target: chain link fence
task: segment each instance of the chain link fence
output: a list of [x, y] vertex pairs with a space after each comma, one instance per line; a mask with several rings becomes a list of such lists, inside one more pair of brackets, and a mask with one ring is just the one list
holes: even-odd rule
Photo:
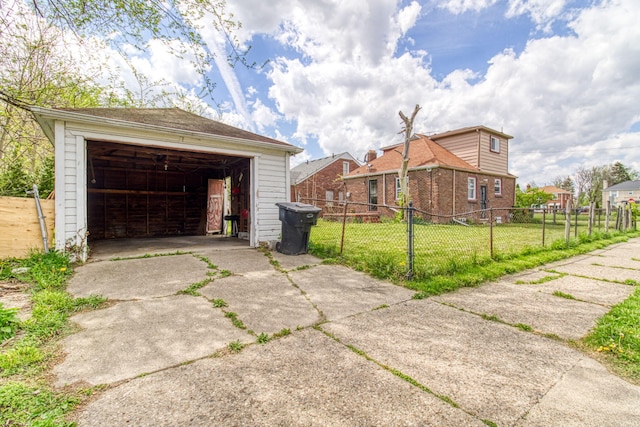
[[436, 215], [411, 207], [403, 208], [398, 206], [370, 205], [314, 199], [301, 200], [322, 208], [317, 225], [311, 228], [310, 243], [313, 250], [326, 256], [342, 256], [356, 267], [388, 277], [422, 279], [437, 275], [451, 274], [470, 264], [480, 264], [537, 250], [544, 247], [563, 248], [588, 236], [595, 236], [616, 230], [625, 231], [635, 230], [636, 225], [630, 210], [618, 209], [608, 213], [602, 209], [564, 211], [557, 209], [489, 209], [466, 212], [452, 216]]

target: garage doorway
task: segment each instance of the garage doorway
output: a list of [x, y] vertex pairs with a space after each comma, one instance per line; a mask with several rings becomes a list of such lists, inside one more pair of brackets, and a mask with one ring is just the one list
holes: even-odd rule
[[[223, 216], [237, 216], [236, 230], [248, 236], [250, 229], [248, 215], [250, 204], [250, 178], [251, 158], [203, 152], [188, 151], [101, 141], [87, 141], [87, 221], [90, 240], [150, 237], [191, 236], [206, 235], [207, 229], [208, 184], [211, 179], [223, 183]], [[227, 236], [232, 228], [224, 220], [220, 225], [219, 235]]]

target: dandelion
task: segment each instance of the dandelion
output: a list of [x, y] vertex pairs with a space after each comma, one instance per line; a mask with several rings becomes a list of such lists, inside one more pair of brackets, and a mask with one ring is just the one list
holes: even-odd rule
[[66, 267], [62, 267], [58, 270], [61, 272], [65, 272], [67, 269]]

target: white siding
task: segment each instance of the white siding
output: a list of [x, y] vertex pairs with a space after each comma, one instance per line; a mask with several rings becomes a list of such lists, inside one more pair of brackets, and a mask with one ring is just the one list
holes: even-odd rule
[[259, 145], [247, 147], [225, 140], [219, 141], [192, 136], [181, 136], [166, 132], [153, 132], [101, 125], [70, 123], [57, 120], [55, 124], [56, 210], [56, 248], [63, 250], [67, 242], [78, 245], [83, 245], [87, 224], [86, 195], [86, 140], [92, 139], [140, 145], [145, 145], [223, 154], [251, 158], [251, 191], [253, 202], [251, 209], [251, 224], [250, 243], [255, 246], [261, 243], [277, 239], [281, 231], [281, 224], [279, 220], [279, 208], [274, 204], [289, 200], [289, 154], [284, 150]]
[[265, 155], [260, 156], [258, 176], [256, 181], [259, 207], [258, 218], [258, 236], [260, 242], [267, 242], [271, 240], [277, 240], [281, 232], [281, 224], [279, 220], [279, 209], [275, 204], [279, 202], [284, 202], [288, 200], [289, 195], [287, 179], [287, 166], [288, 160], [285, 153], [277, 153], [273, 154]]

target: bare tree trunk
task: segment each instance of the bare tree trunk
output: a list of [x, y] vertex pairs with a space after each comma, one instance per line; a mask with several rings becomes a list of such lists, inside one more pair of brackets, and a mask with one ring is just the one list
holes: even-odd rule
[[410, 118], [406, 117], [400, 110], [399, 114], [405, 125], [401, 132], [405, 135], [403, 151], [402, 155], [403, 159], [399, 173], [399, 177], [401, 193], [399, 202], [400, 206], [407, 206], [410, 198], [409, 191], [408, 179], [407, 179], [409, 159], [409, 147], [412, 135], [413, 135], [413, 124], [415, 117], [421, 108], [417, 103]]

